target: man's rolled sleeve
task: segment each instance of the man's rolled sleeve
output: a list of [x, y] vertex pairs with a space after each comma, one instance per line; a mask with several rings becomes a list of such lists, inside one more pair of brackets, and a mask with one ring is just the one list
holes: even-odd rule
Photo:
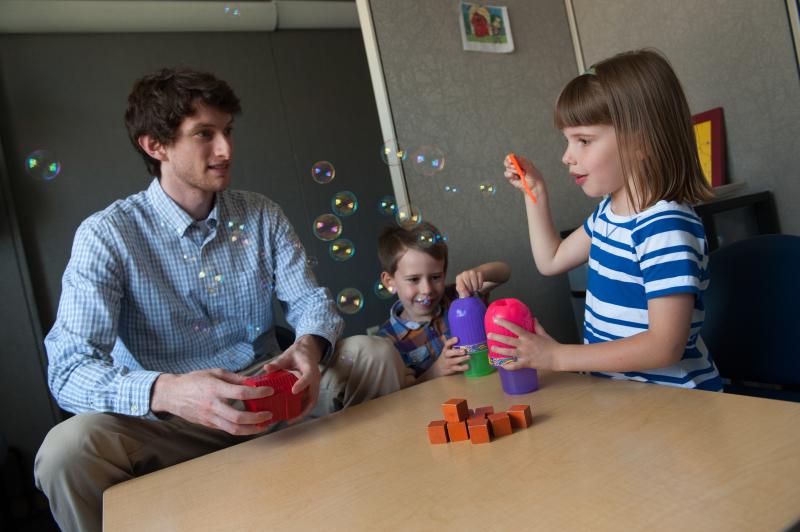
[[337, 312], [329, 291], [325, 288], [318, 286], [314, 274], [308, 266], [304, 249], [293, 229], [280, 208], [276, 208], [276, 216], [271, 245], [274, 251], [275, 292], [286, 312], [286, 319], [293, 326], [297, 338], [309, 334], [319, 336], [327, 340], [330, 346], [323, 358], [323, 363], [330, 359], [332, 351], [344, 328], [344, 322]]

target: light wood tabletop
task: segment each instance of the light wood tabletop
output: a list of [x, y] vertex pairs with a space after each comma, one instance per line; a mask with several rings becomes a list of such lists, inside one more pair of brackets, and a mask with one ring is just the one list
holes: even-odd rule
[[[800, 519], [800, 404], [569, 374], [543, 373], [540, 391], [518, 397], [503, 394], [497, 374], [474, 379], [455, 377], [440, 378], [323, 418], [302, 424], [114, 486], [104, 493], [104, 531], [210, 530], [520, 530], [782, 530]], [[471, 407], [491, 405], [498, 411], [522, 402], [533, 405], [534, 426], [479, 446], [468, 442], [430, 445], [426, 430], [429, 421], [442, 418], [441, 403], [452, 397], [466, 398]]]

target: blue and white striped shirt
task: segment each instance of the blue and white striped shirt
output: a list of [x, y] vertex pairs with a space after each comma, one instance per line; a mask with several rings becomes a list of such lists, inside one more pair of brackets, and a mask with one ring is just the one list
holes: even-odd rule
[[303, 247], [279, 206], [264, 196], [240, 190], [217, 193], [214, 207], [205, 221], [195, 221], [167, 196], [155, 178], [147, 190], [116, 202], [85, 220], [76, 231], [72, 254], [63, 276], [61, 298], [55, 323], [44, 342], [49, 360], [48, 380], [51, 391], [61, 407], [71, 412], [98, 411], [150, 417], [151, 386], [161, 372], [180, 373], [218, 367], [237, 372], [255, 361], [253, 340], [267, 332], [267, 351], [277, 351], [271, 297], [276, 296], [285, 309], [287, 320], [295, 329], [297, 337], [307, 334], [320, 335], [334, 345], [343, 329], [343, 321], [337, 313], [327, 289], [319, 287], [307, 263]]
[[673, 202], [661, 201], [642, 212], [631, 216], [618, 216], [611, 211], [610, 198], [605, 198], [584, 223], [584, 230], [591, 237], [584, 328], [584, 343], [590, 344], [633, 336], [648, 329], [648, 300], [672, 294], [695, 293], [695, 303], [689, 338], [681, 360], [673, 366], [637, 372], [595, 372], [596, 375], [683, 387], [720, 391], [722, 383], [717, 370], [699, 333], [704, 319], [703, 293], [708, 285], [708, 254], [702, 222], [690, 206]]

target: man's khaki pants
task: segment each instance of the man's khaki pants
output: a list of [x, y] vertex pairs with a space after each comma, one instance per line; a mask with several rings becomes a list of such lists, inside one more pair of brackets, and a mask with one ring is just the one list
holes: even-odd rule
[[[83, 413], [70, 418], [50, 430], [36, 456], [34, 471], [37, 485], [48, 497], [52, 512], [61, 530], [89, 532], [102, 530], [102, 497], [104, 490], [120, 482], [240, 443], [256, 436], [234, 436], [222, 431], [194, 424], [177, 417], [161, 421], [108, 413]], [[371, 336], [354, 336], [338, 342], [331, 364], [322, 373], [319, 401], [310, 417], [318, 417], [370, 399], [395, 392], [411, 381], [400, 356], [388, 339]], [[263, 361], [240, 373], [250, 375], [258, 373], [262, 366]]]

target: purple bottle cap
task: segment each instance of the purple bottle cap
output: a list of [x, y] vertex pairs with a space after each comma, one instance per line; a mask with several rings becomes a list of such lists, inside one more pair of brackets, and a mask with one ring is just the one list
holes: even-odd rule
[[487, 308], [479, 297], [473, 296], [472, 297], [462, 298], [456, 300], [451, 303], [448, 313], [448, 319], [451, 336], [457, 337], [459, 341], [456, 347], [486, 343], [486, 334], [484, 326], [484, 316]]

